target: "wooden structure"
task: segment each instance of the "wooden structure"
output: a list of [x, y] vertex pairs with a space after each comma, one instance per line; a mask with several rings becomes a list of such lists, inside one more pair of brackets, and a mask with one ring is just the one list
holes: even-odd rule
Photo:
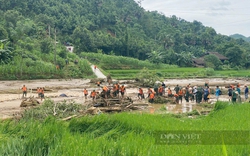
[[136, 106], [133, 106], [133, 100], [131, 98], [127, 97], [123, 99], [121, 99], [117, 97], [112, 98], [112, 97], [106, 99], [101, 97], [99, 97], [94, 103], [87, 111], [87, 113], [92, 114], [97, 114], [103, 112], [118, 112], [125, 111], [131, 109], [137, 109]]
[[225, 62], [223, 61], [228, 60], [228, 58], [217, 52], [206, 52], [202, 57], [193, 59], [193, 61], [194, 65], [198, 67], [202, 67], [206, 65], [205, 64], [204, 57], [208, 55], [216, 55], [214, 56], [218, 57], [218, 58], [221, 62]]

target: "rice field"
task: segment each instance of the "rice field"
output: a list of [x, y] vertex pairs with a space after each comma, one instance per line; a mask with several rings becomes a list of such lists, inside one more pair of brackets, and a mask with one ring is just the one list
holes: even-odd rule
[[215, 145], [214, 144], [202, 145], [198, 144], [188, 145], [159, 145], [155, 143], [156, 139], [154, 134], [158, 131], [176, 130], [189, 131], [187, 130], [208, 131], [219, 131], [226, 130], [230, 131], [237, 130], [241, 131], [246, 130], [250, 130], [250, 122], [248, 121], [250, 117], [250, 103], [229, 105], [228, 103], [218, 102], [213, 112], [207, 116], [198, 117], [194, 119], [188, 118], [178, 118], [170, 114], [127, 113], [111, 114], [104, 114], [93, 116], [87, 116], [74, 119], [68, 122], [59, 120], [53, 117], [49, 117], [44, 120], [37, 120], [30, 118], [26, 118], [19, 121], [1, 121], [0, 126], [0, 155], [21, 155], [29, 156], [38, 155], [59, 156], [92, 155], [109, 156], [113, 155], [136, 156], [162, 156], [166, 155], [177, 156], [198, 156], [202, 155], [207, 156], [224, 156], [228, 155], [237, 156], [248, 156], [250, 152], [250, 144], [236, 145], [228, 145], [223, 143]]
[[[212, 71], [208, 71], [204, 68], [170, 68], [168, 69], [161, 69], [149, 70], [151, 69], [148, 70], [155, 73], [159, 76], [165, 78], [195, 78], [214, 77], [239, 77], [250, 77], [250, 70], [230, 70]], [[137, 77], [137, 75], [142, 71], [138, 69], [134, 69], [132, 70], [105, 70], [105, 72], [103, 73], [107, 74], [109, 73], [113, 78], [118, 79], [132, 79]]]

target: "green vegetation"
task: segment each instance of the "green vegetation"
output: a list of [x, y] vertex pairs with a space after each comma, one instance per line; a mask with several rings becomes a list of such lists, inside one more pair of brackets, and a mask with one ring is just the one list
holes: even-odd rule
[[223, 71], [215, 71], [215, 75], [221, 76], [225, 76], [226, 78], [226, 76], [231, 77], [250, 77], [250, 70], [223, 70], [225, 71], [221, 70]]
[[155, 142], [154, 132], [158, 131], [175, 130], [214, 130], [218, 131], [223, 130], [250, 130], [250, 125], [248, 121], [250, 116], [249, 112], [250, 108], [250, 104], [241, 104], [229, 105], [220, 101], [215, 110], [209, 115], [195, 119], [185, 118], [177, 118], [171, 115], [165, 114], [155, 114], [155, 115], [143, 113], [144, 114], [131, 113], [105, 114], [94, 116], [87, 116], [66, 122], [57, 120], [53, 117], [48, 117], [43, 120], [36, 120], [33, 118], [24, 118], [19, 121], [2, 121], [0, 124], [0, 155], [65, 155], [69, 156], [78, 155], [139, 155], [157, 155], [161, 156], [166, 155], [184, 155], [197, 156], [195, 155], [222, 156], [224, 151], [229, 155], [240, 156], [249, 155], [249, 145], [222, 145], [196, 145], [156, 145]]
[[208, 55], [204, 57], [204, 59], [206, 63], [206, 67], [212, 68], [215, 69], [220, 69], [222, 64], [222, 63], [217, 56], [213, 55]]
[[242, 39], [248, 42], [250, 42], [250, 37], [247, 37], [243, 35], [239, 34], [234, 34], [229, 36], [236, 39]]
[[105, 70], [109, 70], [120, 69], [124, 70], [129, 69], [141, 69], [146, 68], [150, 69], [161, 68], [159, 69], [168, 68], [177, 68], [177, 66], [176, 65], [160, 64], [155, 64], [148, 61], [144, 61], [128, 57], [121, 56], [109, 55], [97, 53], [81, 53], [80, 56], [88, 60], [94, 64], [98, 64], [98, 66]]
[[[105, 69], [141, 69], [145, 67], [149, 69], [157, 68], [166, 68], [164, 64], [177, 65], [183, 67], [188, 67], [192, 66], [192, 58], [199, 57], [205, 55], [207, 51], [216, 51], [230, 59], [222, 64], [231, 68], [246, 69], [250, 67], [250, 43], [240, 39], [234, 39], [225, 35], [217, 34], [215, 30], [210, 27], [206, 27], [201, 23], [197, 21], [189, 22], [175, 16], [167, 17], [155, 11], [149, 12], [142, 8], [133, 0], [99, 0], [95, 1], [83, 0], [26, 0], [18, 1], [0, 0], [0, 47], [1, 79], [59, 78], [66, 77], [78, 78], [92, 76], [92, 73], [87, 66], [78, 68], [72, 63], [76, 57], [79, 61], [82, 67], [87, 61], [81, 60], [77, 57], [84, 56], [83, 52], [94, 52], [98, 54], [102, 54], [121, 56], [125, 56], [120, 61], [122, 65], [118, 66], [111, 60], [99, 64]], [[130, 60], [134, 67], [132, 68], [122, 62], [125, 57], [130, 57], [148, 61], [143, 62], [136, 64], [137, 60]], [[74, 52], [78, 55], [74, 56], [66, 51], [65, 45], [74, 45]], [[218, 69], [219, 68], [217, 63], [208, 58], [207, 67]], [[71, 67], [65, 68], [65, 59], [69, 59]], [[63, 71], [59, 72], [55, 70], [55, 65], [59, 65]], [[9, 73], [5, 76], [1, 76], [4, 74]], [[147, 62], [155, 63], [154, 65]]]
[[[68, 57], [69, 63], [67, 66], [64, 59], [58, 56], [57, 57], [57, 61], [59, 66], [58, 70], [53, 62], [53, 54], [51, 53], [52, 54], [48, 54], [45, 56], [40, 58], [37, 56], [32, 54], [34, 58], [32, 59], [28, 57], [24, 58], [20, 56], [14, 56], [13, 60], [8, 64], [2, 64], [0, 67], [0, 80], [6, 80], [27, 79], [41, 79], [62, 78], [81, 78], [93, 76], [93, 73], [87, 60], [81, 59], [77, 56], [74, 54], [68, 54]], [[75, 64], [74, 65], [73, 60], [77, 59], [79, 64]]]
[[[197, 78], [216, 77], [250, 77], [250, 70], [222, 70], [216, 71], [211, 68], [176, 68], [172, 67], [174, 68], [164, 69], [156, 69], [152, 70], [148, 69], [151, 73], [155, 73], [158, 76], [162, 78]], [[107, 70], [104, 72], [110, 73], [111, 76], [116, 79], [134, 79], [139, 77], [142, 70]]]
[[37, 120], [43, 120], [48, 117], [53, 115], [60, 119], [71, 116], [72, 115], [80, 115], [80, 110], [82, 110], [84, 109], [82, 104], [78, 104], [73, 101], [65, 101], [57, 103], [55, 103], [51, 100], [50, 99], [46, 99], [43, 103], [43, 104], [30, 110], [26, 111], [26, 109], [24, 112], [23, 119], [26, 120], [32, 119]]

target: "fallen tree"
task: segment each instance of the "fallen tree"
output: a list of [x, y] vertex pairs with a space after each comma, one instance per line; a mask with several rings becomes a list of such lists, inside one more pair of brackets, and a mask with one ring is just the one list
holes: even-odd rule
[[36, 106], [41, 103], [33, 97], [30, 97], [25, 99], [21, 102], [20, 107], [22, 107]]

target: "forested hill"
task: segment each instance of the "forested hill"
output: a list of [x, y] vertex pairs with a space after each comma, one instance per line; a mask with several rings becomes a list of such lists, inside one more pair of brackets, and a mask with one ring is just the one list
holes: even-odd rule
[[[17, 47], [28, 50], [39, 45], [47, 43], [49, 36], [54, 37], [54, 33], [56, 28], [57, 39], [59, 43], [70, 43], [74, 45], [76, 53], [87, 52], [102, 52], [107, 54], [127, 56], [144, 60], [148, 59], [153, 62], [175, 64], [182, 66], [190, 66], [192, 63], [192, 58], [201, 56], [208, 51], [216, 51], [228, 57], [230, 66], [237, 66], [248, 67], [250, 60], [250, 44], [240, 39], [237, 40], [227, 36], [218, 34], [212, 27], [205, 27], [202, 23], [197, 21], [189, 22], [175, 16], [167, 17], [157, 12], [149, 12], [144, 9], [133, 0], [0, 0], [0, 39], [9, 39], [15, 48]], [[45, 49], [42, 45], [41, 51], [51, 49]]]
[[229, 36], [236, 39], [242, 39], [246, 41], [250, 42], [250, 37], [245, 37], [244, 35], [238, 34], [234, 34]]

